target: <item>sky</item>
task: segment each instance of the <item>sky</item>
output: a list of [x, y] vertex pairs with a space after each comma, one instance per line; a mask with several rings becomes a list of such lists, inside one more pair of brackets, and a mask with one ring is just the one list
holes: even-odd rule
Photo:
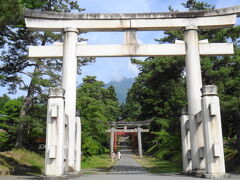
[[[180, 4], [187, 1], [185, 0], [78, 0], [81, 8], [86, 8], [85, 13], [125, 13], [166, 12], [168, 11], [168, 7], [171, 6], [174, 10], [183, 11], [187, 10]], [[97, 79], [107, 83], [112, 80], [118, 81], [125, 77], [129, 78], [129, 77], [133, 78], [137, 76], [139, 71], [135, 65], [131, 64], [130, 58], [123, 57], [121, 58], [96, 58], [96, 62], [92, 63], [87, 66], [82, 67], [82, 74], [78, 75], [77, 82], [79, 85], [82, 81], [82, 78], [88, 75], [97, 76]], [[79, 36], [85, 39], [88, 39], [87, 44], [123, 44], [123, 32], [90, 32], [88, 33], [84, 33]], [[146, 44], [154, 44], [158, 43], [153, 39], [157, 39], [164, 36], [163, 32], [151, 31], [145, 31], [143, 32], [138, 32], [137, 34], [138, 42]], [[240, 5], [240, 0], [203, 0], [211, 4], [215, 4], [215, 8], [221, 8], [235, 6]], [[14, 95], [11, 95], [12, 98], [17, 97], [25, 94], [25, 92], [18, 91], [18, 93]], [[7, 88], [0, 88], [0, 96], [5, 93], [7, 93]]]
[[[152, 12], [167, 12], [169, 6], [176, 10], [183, 11], [187, 11], [181, 4], [187, 0], [78, 0], [81, 7], [86, 9], [84, 13], [129, 13]], [[130, 58], [121, 57], [123, 58], [97, 58], [95, 63], [89, 65], [82, 68], [82, 75], [78, 76], [78, 81], [81, 82], [81, 79], [87, 75], [92, 75], [97, 76], [97, 79], [106, 82], [113, 80], [120, 80], [124, 77], [136, 77], [138, 74], [138, 70], [136, 66], [130, 63]], [[82, 34], [82, 37], [88, 39], [88, 44], [123, 44], [123, 32], [89, 32], [91, 33]], [[158, 43], [154, 40], [163, 36], [163, 32], [149, 31], [143, 32], [137, 32], [138, 41], [141, 43], [150, 44], [155, 44]], [[233, 6], [240, 5], [239, 0], [206, 0], [205, 2], [216, 5], [216, 8], [220, 8]]]

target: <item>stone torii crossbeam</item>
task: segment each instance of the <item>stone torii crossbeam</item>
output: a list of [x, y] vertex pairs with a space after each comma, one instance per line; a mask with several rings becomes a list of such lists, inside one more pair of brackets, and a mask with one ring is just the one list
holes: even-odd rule
[[[219, 29], [227, 27], [231, 27], [235, 24], [237, 16], [240, 16], [240, 6], [235, 7], [227, 8], [203, 11], [183, 12], [153, 13], [134, 13], [120, 14], [114, 13], [110, 14], [102, 13], [82, 13], [78, 14], [70, 13], [66, 13], [46, 12], [27, 10], [25, 14], [25, 21], [28, 28], [33, 31], [41, 31], [64, 32], [64, 40], [63, 44], [59, 43], [52, 46], [47, 46], [29, 47], [29, 57], [51, 58], [58, 57], [63, 57], [62, 78], [62, 88], [64, 93], [60, 93], [61, 95], [55, 97], [65, 101], [60, 107], [64, 108], [64, 113], [68, 120], [67, 122], [69, 130], [62, 136], [60, 132], [61, 137], [66, 139], [68, 143], [66, 157], [66, 168], [63, 162], [64, 157], [60, 157], [58, 149], [64, 146], [54, 145], [50, 154], [46, 148], [46, 156], [45, 174], [49, 176], [60, 176], [66, 172], [73, 171], [80, 171], [76, 166], [76, 152], [76, 134], [76, 86], [77, 64], [77, 57], [105, 57], [128, 56], [185, 56], [187, 82], [188, 112], [191, 147], [191, 166], [190, 171], [196, 171], [205, 169], [205, 160], [199, 158], [198, 149], [204, 145], [202, 124], [198, 128], [194, 122], [194, 117], [201, 109], [201, 95], [202, 82], [200, 62], [200, 56], [205, 55], [222, 55], [233, 54], [233, 45], [226, 43], [210, 43], [198, 40], [198, 30]], [[159, 31], [161, 30], [182, 30], [184, 34], [184, 42], [176, 41], [176, 44], [137, 44], [134, 31]], [[122, 45], [91, 45], [83, 44], [78, 42], [78, 33], [91, 31], [125, 31], [125, 43]], [[50, 116], [60, 122], [65, 120], [59, 117], [56, 113], [51, 114], [50, 112], [56, 112], [56, 106], [49, 106], [48, 119], [51, 120]], [[58, 159], [58, 167], [53, 163]], [[48, 166], [50, 161], [53, 167]], [[46, 147], [50, 145], [47, 140]], [[51, 126], [51, 128], [57, 128], [57, 126]], [[49, 121], [47, 127], [51, 125]], [[225, 173], [224, 169], [221, 173]]]

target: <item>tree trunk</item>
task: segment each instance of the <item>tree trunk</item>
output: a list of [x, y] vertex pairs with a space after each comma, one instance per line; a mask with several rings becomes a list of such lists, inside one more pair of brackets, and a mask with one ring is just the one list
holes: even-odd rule
[[[34, 84], [34, 74], [38, 74], [39, 70], [39, 63], [41, 63], [41, 60], [37, 59], [39, 60], [36, 60], [36, 64], [33, 73], [33, 77], [32, 75], [31, 80], [28, 88], [28, 92], [23, 105], [20, 112], [20, 117], [19, 115], [20, 121], [19, 126], [17, 132], [17, 136], [15, 146], [15, 148], [22, 148], [23, 146], [24, 131], [24, 127], [25, 121], [23, 120], [27, 115], [29, 111], [32, 106], [33, 102], [33, 100], [35, 89], [36, 84]], [[41, 44], [43, 47], [46, 43], [46, 41], [47, 37], [43, 39], [43, 40]], [[44, 37], [45, 37], [46, 33], [44, 33]]]
[[[28, 88], [28, 92], [23, 104], [23, 105], [20, 112], [20, 117], [19, 115], [20, 120], [19, 125], [17, 131], [17, 136], [15, 146], [15, 148], [22, 148], [23, 146], [24, 131], [24, 127], [25, 121], [24, 119], [28, 113], [32, 105], [33, 98], [34, 94], [34, 86], [35, 86], [33, 82], [33, 78], [32, 77], [30, 84]], [[39, 70], [35, 67], [34, 72], [34, 73]]]

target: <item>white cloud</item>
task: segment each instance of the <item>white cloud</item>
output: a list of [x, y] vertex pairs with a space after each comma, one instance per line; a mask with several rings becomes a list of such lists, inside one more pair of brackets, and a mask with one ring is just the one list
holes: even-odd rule
[[133, 74], [135, 76], [137, 76], [139, 72], [139, 71], [136, 65], [131, 63], [131, 61], [129, 61], [128, 64], [128, 68], [129, 72]]
[[119, 70], [120, 69], [115, 68], [114, 67], [112, 71], [111, 74], [112, 72], [111, 76], [111, 80], [116, 81], [120, 81], [124, 78], [122, 74]]

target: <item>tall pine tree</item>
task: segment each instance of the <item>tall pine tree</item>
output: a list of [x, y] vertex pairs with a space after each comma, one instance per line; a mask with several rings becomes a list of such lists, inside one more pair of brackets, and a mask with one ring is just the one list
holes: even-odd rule
[[[25, 26], [23, 19], [18, 25], [5, 25], [0, 31], [0, 38], [3, 49], [0, 58], [1, 63], [0, 72], [0, 86], [9, 86], [9, 93], [15, 93], [19, 89], [27, 92], [20, 114], [20, 120], [18, 130], [18, 135], [16, 143], [16, 147], [23, 147], [23, 132], [25, 128], [24, 121], [28, 118], [24, 118], [29, 114], [30, 110], [34, 103], [39, 103], [46, 102], [46, 99], [49, 87], [60, 85], [60, 75], [62, 60], [60, 59], [45, 59], [41, 58], [29, 59], [27, 56], [27, 45], [45, 45], [50, 44], [56, 41], [62, 41], [63, 34], [59, 33], [44, 32], [30, 32]], [[40, 1], [36, 0], [22, 0], [22, 6], [27, 8], [44, 11], [70, 12], [74, 10], [76, 12], [81, 12], [82, 9], [79, 6], [77, 0], [44, 0]], [[79, 72], [80, 70], [80, 64], [83, 65], [88, 62], [88, 59], [79, 59]]]

